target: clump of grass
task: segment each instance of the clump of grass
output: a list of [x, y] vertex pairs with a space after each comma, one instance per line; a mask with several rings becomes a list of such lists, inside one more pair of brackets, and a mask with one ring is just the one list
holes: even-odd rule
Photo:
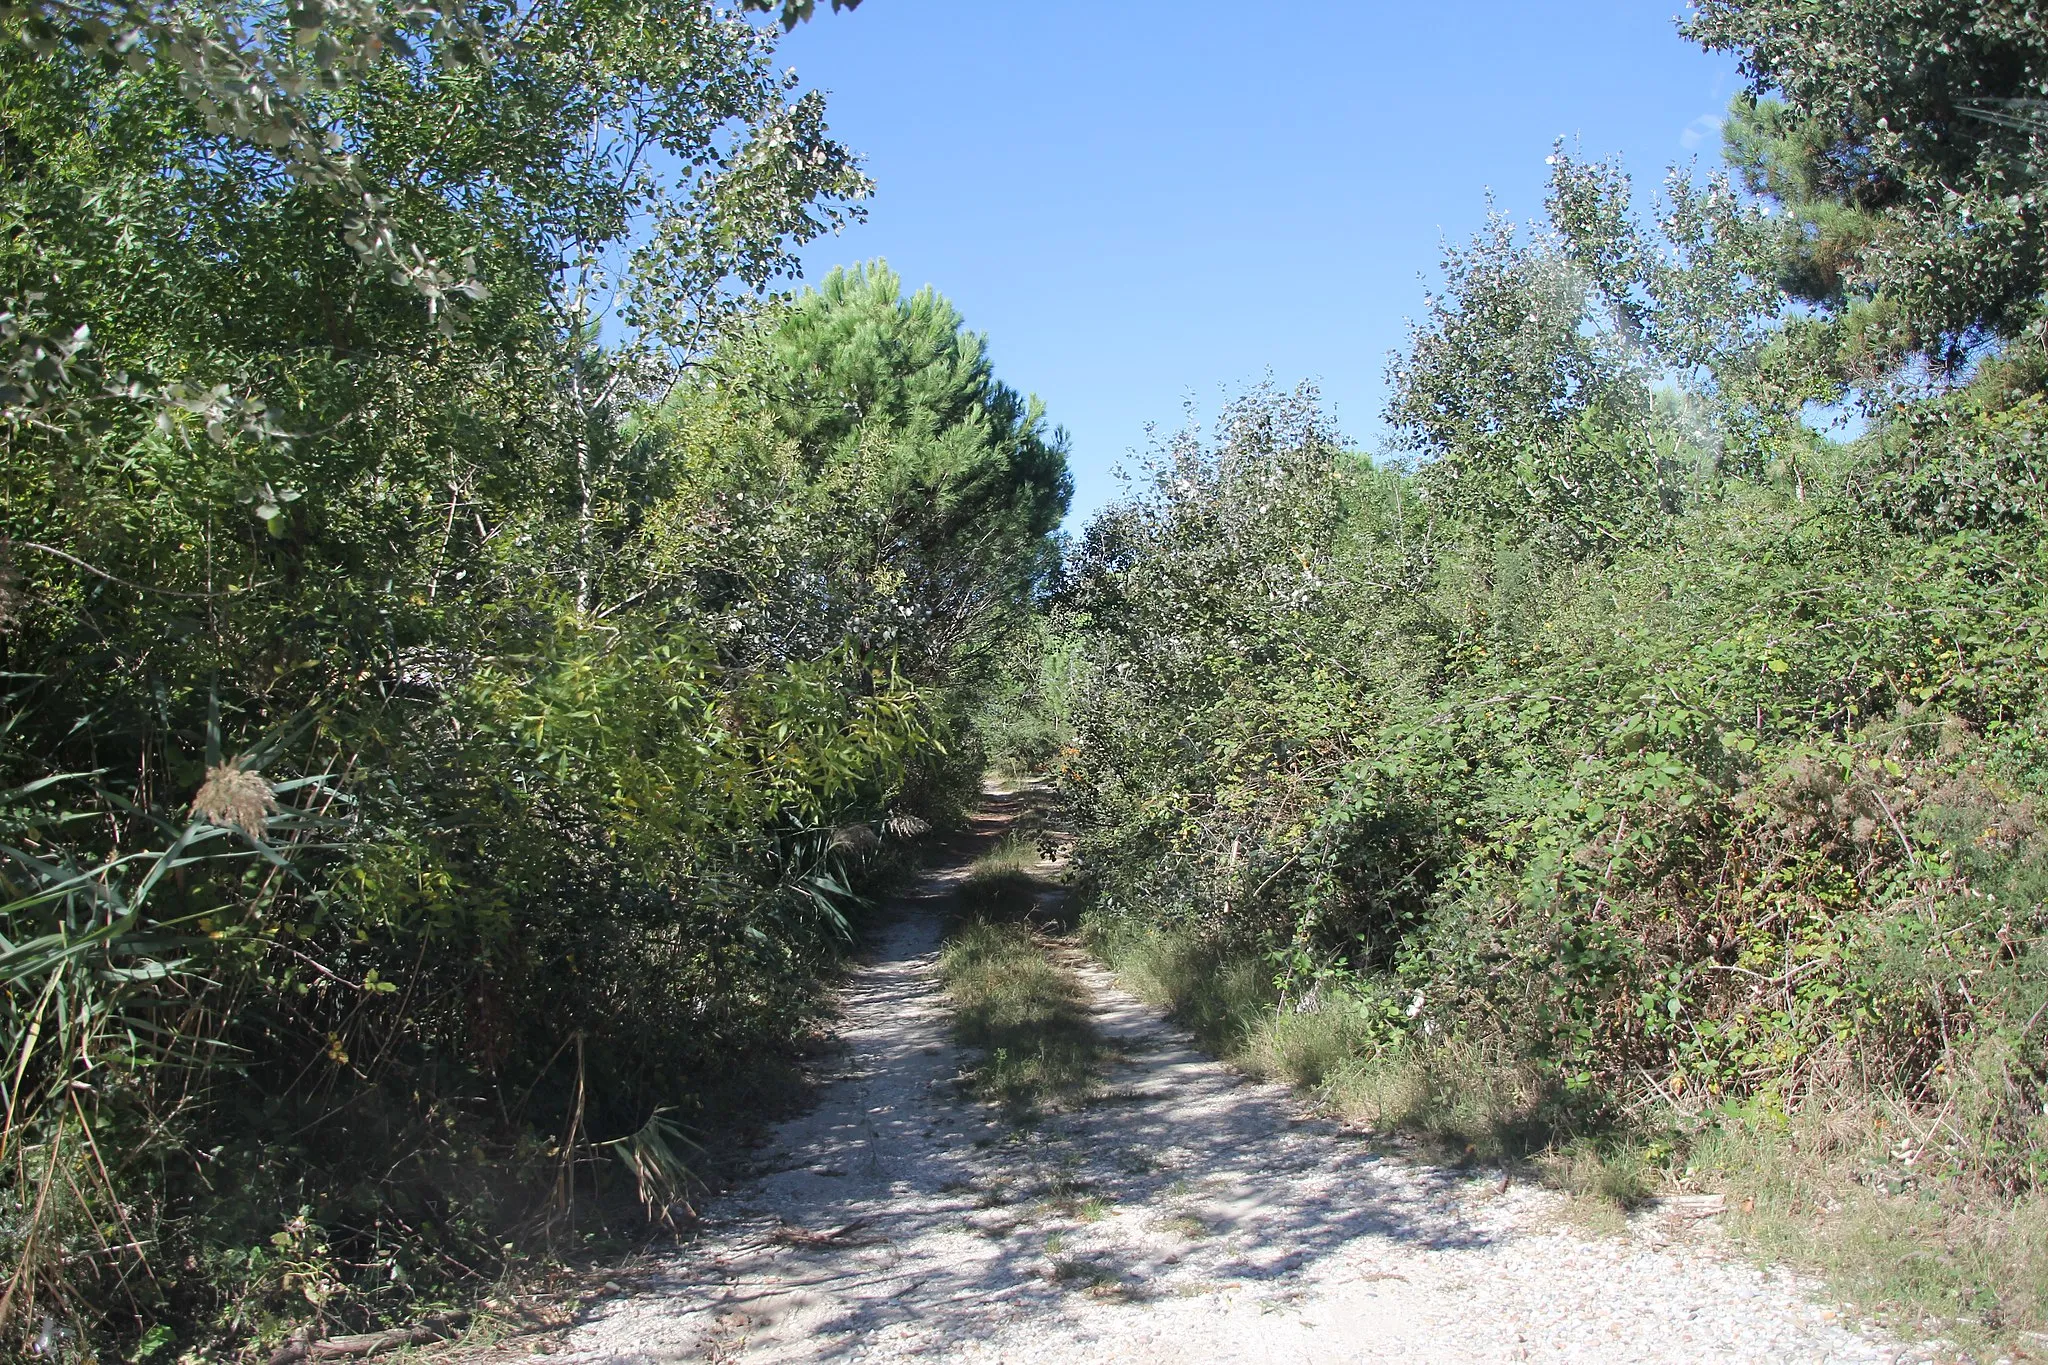
[[972, 919], [958, 926], [941, 951], [940, 968], [955, 1008], [955, 1038], [985, 1054], [973, 1074], [972, 1087], [982, 1098], [999, 1103], [1020, 1119], [1045, 1110], [1072, 1108], [1087, 1099], [1100, 1075], [1104, 1049], [1089, 1020], [1084, 992], [1074, 975], [1050, 959], [1046, 946], [1026, 923]]
[[1034, 872], [1040, 861], [1037, 841], [1028, 830], [1013, 830], [973, 864], [958, 894], [959, 919], [941, 951], [940, 968], [955, 1008], [955, 1038], [984, 1054], [971, 1079], [975, 1093], [1001, 1104], [1020, 1120], [1044, 1110], [1071, 1108], [1091, 1097], [1101, 1073], [1104, 1048], [1089, 1019], [1086, 995], [1077, 977], [1051, 956], [1051, 945], [1032, 924], [1045, 886]]
[[1574, 1117], [1563, 1110], [1551, 1084], [1502, 1047], [1485, 1041], [1459, 1038], [1383, 1045], [1332, 1067], [1319, 1089], [1330, 1108], [1348, 1120], [1377, 1130], [1403, 1132], [1422, 1140], [1446, 1160], [1515, 1163], [1571, 1137]]
[[1113, 968], [1127, 989], [1148, 1002], [1169, 1010], [1208, 1050], [1236, 1061], [1242, 1054], [1246, 1040], [1272, 1008], [1275, 997], [1263, 965], [1251, 959], [1231, 959], [1188, 937], [1155, 930], [1132, 930], [1118, 924], [1092, 920], [1083, 924], [1083, 940], [1093, 953]]
[[1834, 1096], [1789, 1115], [1765, 1111], [1738, 1113], [1702, 1133], [1688, 1151], [1687, 1166], [1696, 1178], [1726, 1192], [1728, 1227], [1764, 1255], [1815, 1269], [1844, 1297], [1871, 1306], [1909, 1330], [1935, 1328], [1967, 1349], [2031, 1346], [2028, 1354], [2038, 1356], [2041, 1332], [2048, 1328], [2048, 1202], [2038, 1193], [2003, 1198], [1966, 1172], [1944, 1167], [1906, 1115], [1895, 1107], [1849, 1096]]
[[1063, 1257], [1053, 1261], [1048, 1270], [1048, 1278], [1064, 1288], [1080, 1290], [1098, 1298], [1120, 1299], [1130, 1296], [1131, 1289], [1115, 1269], [1081, 1257]]
[[1266, 1010], [1248, 1032], [1244, 1042], [1245, 1062], [1253, 1072], [1306, 1088], [1322, 1087], [1346, 1070], [1359, 1056], [1372, 1052], [1372, 1041], [1361, 1019], [1340, 1000], [1318, 999], [1313, 1010], [1274, 1008]]
[[999, 841], [993, 849], [974, 862], [958, 893], [958, 906], [964, 916], [995, 921], [1023, 920], [1032, 913], [1045, 886], [1034, 873], [1039, 861], [1036, 845], [1025, 833], [1012, 832]]
[[990, 850], [976, 859], [970, 868], [969, 880], [1005, 874], [1031, 875], [1040, 862], [1037, 840], [1029, 829], [1014, 828], [999, 839]]
[[969, 918], [992, 921], [1023, 921], [1036, 905], [1039, 886], [1035, 879], [1024, 873], [1012, 870], [972, 876], [962, 885], [959, 894], [960, 909]]
[[1136, 995], [1170, 1010], [1206, 1048], [1255, 1076], [1315, 1091], [1332, 1112], [1364, 1127], [1414, 1136], [1450, 1159], [1495, 1161], [1523, 1159], [1554, 1140], [1556, 1120], [1549, 1089], [1532, 1070], [1500, 1049], [1464, 1040], [1390, 1041], [1371, 1004], [1340, 990], [1321, 993], [1309, 1008], [1283, 1008], [1266, 964], [1254, 958], [1229, 956], [1179, 935], [1153, 930], [1131, 932], [1090, 924], [1084, 931], [1088, 942]]
[[1671, 1173], [1658, 1164], [1664, 1148], [1609, 1134], [1604, 1140], [1581, 1138], [1561, 1143], [1537, 1155], [1532, 1166], [1541, 1181], [1572, 1196], [1567, 1217], [1591, 1231], [1616, 1234], [1625, 1228], [1629, 1214], [1645, 1207], [1671, 1179]]

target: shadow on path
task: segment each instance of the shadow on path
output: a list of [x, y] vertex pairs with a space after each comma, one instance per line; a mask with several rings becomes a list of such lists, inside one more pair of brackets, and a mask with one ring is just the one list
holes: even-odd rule
[[[1331, 1122], [1309, 1116], [1286, 1091], [1241, 1079], [1091, 966], [1082, 968], [1099, 1030], [1121, 1053], [1097, 1103], [1020, 1129], [962, 1092], [965, 1061], [953, 1044], [935, 960], [948, 903], [970, 862], [1026, 810], [1030, 794], [992, 794], [972, 829], [876, 922], [869, 949], [841, 993], [843, 1051], [821, 1083], [814, 1110], [780, 1128], [759, 1174], [713, 1204], [698, 1238], [660, 1263], [649, 1291], [607, 1305], [570, 1340], [572, 1359], [621, 1364], [688, 1360], [1015, 1359], [1070, 1360], [1704, 1358], [1704, 1332], [1721, 1359], [1863, 1359], [1864, 1340], [1836, 1329], [1824, 1350], [1801, 1354], [1809, 1327], [1796, 1292], [1787, 1302], [1787, 1353], [1745, 1354], [1742, 1320], [1719, 1326], [1686, 1299], [1725, 1300], [1726, 1285], [1702, 1283], [1675, 1299], [1659, 1285], [1709, 1271], [1747, 1286], [1756, 1271], [1618, 1242], [1608, 1251], [1552, 1227], [1542, 1194], [1384, 1156]], [[1580, 1311], [1587, 1298], [1636, 1290], [1668, 1307], [1643, 1323]], [[1472, 1285], [1485, 1282], [1496, 1304], [1475, 1310]], [[1649, 1354], [1650, 1341], [1670, 1342], [1676, 1354]]]

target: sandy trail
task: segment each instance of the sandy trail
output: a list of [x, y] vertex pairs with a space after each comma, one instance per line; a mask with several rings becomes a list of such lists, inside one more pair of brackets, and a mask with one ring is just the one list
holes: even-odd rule
[[1085, 1362], [1477, 1360], [1664, 1361], [1895, 1361], [1918, 1354], [1840, 1319], [1789, 1274], [1757, 1269], [1648, 1217], [1622, 1237], [1589, 1237], [1560, 1225], [1558, 1196], [1482, 1173], [1461, 1173], [1398, 1160], [1304, 1109], [1283, 1089], [1248, 1082], [1209, 1058], [1098, 968], [1084, 968], [1100, 1030], [1125, 1051], [1098, 1103], [1020, 1131], [957, 1089], [966, 1060], [952, 1045], [935, 963], [942, 913], [965, 859], [929, 875], [896, 905], [843, 994], [842, 1053], [812, 1112], [780, 1128], [761, 1174], [712, 1205], [701, 1236], [656, 1264], [643, 1291], [605, 1304], [566, 1342], [566, 1359], [591, 1362], [899, 1360]]

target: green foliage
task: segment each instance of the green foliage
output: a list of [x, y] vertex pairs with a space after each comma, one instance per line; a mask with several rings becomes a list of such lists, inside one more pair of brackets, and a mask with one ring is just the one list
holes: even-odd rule
[[[976, 666], [1025, 610], [1067, 487], [1059, 447], [934, 294], [904, 303], [878, 270], [786, 305], [760, 298], [867, 190], [812, 96], [775, 69], [773, 29], [701, 0], [477, 11], [344, 4], [303, 11], [39, 3], [0, 10], [0, 990], [1, 1350], [50, 1320], [101, 1354], [272, 1345], [305, 1319], [345, 1328], [443, 1301], [516, 1257], [688, 1198], [695, 1139], [761, 1113], [873, 886], [960, 781]], [[823, 435], [799, 382], [840, 354], [894, 394], [888, 414]], [[895, 371], [860, 357], [914, 338], [917, 360]]]
[[[1863, 285], [1900, 201], [1849, 204], [1830, 230], [1784, 232], [1724, 182], [1672, 183], [1654, 231], [1636, 224], [1625, 177], [1557, 153], [1546, 225], [1522, 232], [1501, 221], [1446, 260], [1445, 281], [1392, 371], [1391, 423], [1417, 465], [1377, 464], [1347, 449], [1308, 393], [1251, 392], [1216, 427], [1169, 438], [1136, 490], [1085, 531], [1054, 621], [1073, 751], [1058, 771], [1090, 891], [1092, 940], [1217, 1047], [1256, 1070], [1316, 1088], [1340, 1110], [1510, 1158], [1548, 1144], [1559, 1180], [1622, 1203], [1681, 1173], [1686, 1152], [1767, 1155], [1762, 1133], [1881, 1113], [1916, 1133], [1913, 1178], [1933, 1212], [1854, 1225], [1945, 1229], [1960, 1263], [2038, 1277], [2038, 1258], [1998, 1239], [2028, 1237], [2048, 1154], [2043, 788], [2048, 585], [2039, 532], [2044, 416], [2040, 348], [2016, 335], [1976, 361], [1969, 384], [1877, 410], [1869, 434], [1845, 447], [1802, 426], [1801, 405], [1840, 397], [1855, 327], [1876, 318], [1957, 317]], [[1797, 118], [1764, 105], [1733, 133], [1755, 190], [1821, 203], [1833, 149]], [[2038, 1322], [2038, 1278], [1981, 1294], [2008, 1326]], [[1898, 345], [1859, 357], [1869, 383], [1909, 391]]]
[[2038, 116], [2048, 85], [2048, 40], [2038, 16], [2023, 6], [1963, 5], [1936, 13], [1895, 0], [1823, 6], [1806, 0], [1703, 0], [1683, 28], [1706, 48], [1737, 52], [1753, 89], [1734, 106], [1729, 142], [1732, 162], [1755, 190], [1774, 196], [1788, 211], [1786, 284], [1805, 297], [1868, 308], [1858, 327], [1882, 333], [1881, 358], [1924, 351], [1941, 363], [1956, 364], [1983, 339], [2019, 337], [2041, 315], [2044, 251], [2048, 251], [2048, 127]]
[[1012, 636], [993, 668], [975, 723], [991, 771], [1005, 781], [1024, 781], [1049, 776], [1071, 748], [1072, 733], [1065, 719], [1072, 714], [1072, 693], [1078, 657], [1071, 641], [1061, 636], [1048, 614], [1035, 615], [1027, 629]]
[[[780, 6], [781, 21], [785, 29], [793, 29], [796, 25], [812, 18], [816, 10], [815, 0], [742, 0], [743, 8], [772, 13]], [[861, 0], [832, 0], [833, 12], [856, 9]]]
[[[2043, 602], [2029, 533], [1876, 537], [1848, 485], [1798, 501], [1738, 486], [1663, 527], [1655, 543], [1595, 565], [1465, 542], [1398, 476], [1338, 462], [1291, 482], [1285, 473], [1314, 448], [1313, 429], [1245, 464], [1241, 417], [1216, 467], [1177, 461], [1151, 503], [1110, 514], [1124, 556], [1087, 568], [1075, 622], [1092, 670], [1076, 705], [1080, 754], [1067, 769], [1104, 912], [1193, 927], [1218, 945], [1267, 948], [1296, 989], [1324, 968], [1385, 973], [1450, 1022], [1508, 1019], [1560, 1078], [1583, 1088], [1628, 1088], [1643, 1068], [1714, 1094], [1785, 1083], [1792, 1058], [1854, 1036], [1867, 1076], [1909, 1088], [1932, 1085], [1937, 1041], [1971, 1007], [1898, 970], [1922, 929], [1999, 981], [1997, 1017], [2017, 1028], [2037, 987], [1971, 903], [1999, 889], [1990, 869], [1964, 872], [1965, 847], [2029, 807], [1993, 773], [2033, 772]], [[2022, 840], [1995, 877], [2016, 876], [2034, 855]], [[1947, 839], [1933, 831], [1953, 802], [1968, 808]], [[1227, 571], [1182, 536], [1231, 556]], [[1784, 997], [1752, 983], [1785, 979]]]
[[1758, 347], [1777, 298], [1761, 273], [1759, 220], [1720, 179], [1700, 188], [1673, 176], [1661, 239], [1646, 234], [1632, 219], [1629, 179], [1607, 164], [1579, 162], [1559, 148], [1552, 156], [1547, 228], [1527, 238], [1498, 214], [1469, 247], [1446, 252], [1443, 290], [1427, 297], [1425, 318], [1412, 326], [1409, 349], [1390, 369], [1395, 395], [1387, 415], [1404, 449], [1427, 458], [1421, 485], [1434, 504], [1474, 531], [1506, 529], [1519, 540], [1554, 540], [1569, 555], [1640, 539], [1659, 518], [1685, 505], [1739, 452], [1726, 450], [1701, 401], [1704, 388], [1745, 363]]
[[[1047, 431], [1042, 407], [995, 380], [984, 340], [929, 286], [905, 300], [899, 278], [879, 263], [830, 276], [731, 340], [707, 361], [701, 380], [679, 387], [643, 428], [642, 447], [685, 462], [694, 476], [647, 515], [660, 555], [707, 609], [724, 614], [736, 638], [763, 650], [807, 649], [847, 633], [871, 650], [891, 652], [918, 681], [981, 675], [974, 664], [1020, 623], [1031, 593], [1055, 560], [1048, 538], [1071, 495], [1061, 434]], [[794, 637], [759, 638], [764, 619]]]

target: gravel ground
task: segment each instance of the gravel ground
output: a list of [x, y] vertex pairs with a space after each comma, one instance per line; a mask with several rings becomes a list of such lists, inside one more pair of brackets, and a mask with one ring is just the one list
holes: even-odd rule
[[1084, 967], [1102, 1033], [1124, 1050], [1098, 1103], [1021, 1131], [958, 1091], [964, 1059], [952, 1045], [935, 962], [943, 904], [962, 868], [933, 873], [899, 904], [843, 995], [842, 1054], [813, 1111], [780, 1129], [761, 1173], [711, 1206], [702, 1235], [655, 1266], [643, 1290], [600, 1306], [554, 1362], [931, 1360], [1004, 1362], [1379, 1361], [1899, 1361], [1925, 1358], [1812, 1298], [1813, 1286], [1718, 1251], [1713, 1231], [1645, 1215], [1622, 1236], [1590, 1236], [1563, 1223], [1561, 1196], [1500, 1179], [1408, 1162], [1305, 1110], [1285, 1089], [1249, 1082], [1211, 1059], [1098, 968]]

